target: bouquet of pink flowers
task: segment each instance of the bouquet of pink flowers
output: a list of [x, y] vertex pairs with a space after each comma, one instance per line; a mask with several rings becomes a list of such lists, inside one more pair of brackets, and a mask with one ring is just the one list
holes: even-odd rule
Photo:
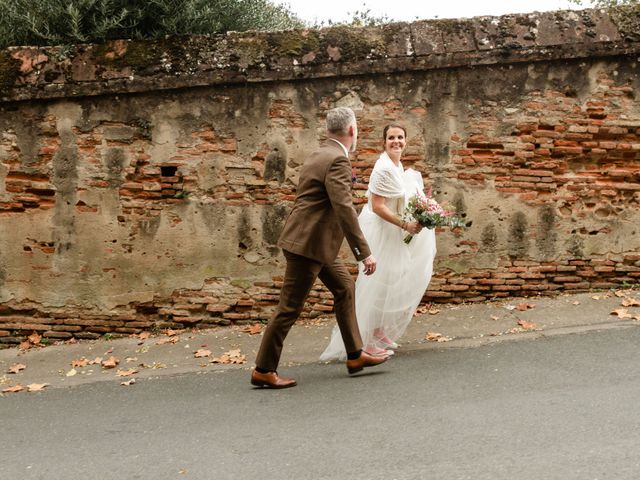
[[[404, 218], [408, 221], [415, 221], [424, 227], [431, 229], [438, 227], [445, 226], [454, 228], [459, 227], [465, 227], [466, 223], [463, 219], [456, 217], [452, 211], [445, 210], [436, 200], [432, 198], [432, 189], [429, 189], [426, 195], [420, 192], [410, 198], [404, 213]], [[404, 237], [404, 241], [407, 245], [413, 238], [412, 233]]]

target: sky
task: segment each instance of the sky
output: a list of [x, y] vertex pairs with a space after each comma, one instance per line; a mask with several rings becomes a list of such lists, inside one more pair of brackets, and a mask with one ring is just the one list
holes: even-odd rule
[[378, 17], [387, 16], [390, 21], [412, 21], [417, 19], [448, 18], [461, 18], [488, 15], [496, 16], [511, 13], [526, 13], [534, 11], [544, 11], [587, 8], [571, 3], [567, 0], [538, 0], [534, 2], [525, 0], [406, 0], [402, 1], [382, 0], [329, 0], [275, 0], [274, 3], [288, 5], [293, 12], [303, 20], [311, 22], [325, 22], [330, 19], [335, 22], [344, 21], [353, 18], [352, 14], [356, 11], [370, 10], [371, 15]]

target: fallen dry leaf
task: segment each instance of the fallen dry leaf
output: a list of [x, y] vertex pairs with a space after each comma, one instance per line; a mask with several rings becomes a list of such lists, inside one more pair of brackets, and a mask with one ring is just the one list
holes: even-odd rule
[[102, 367], [107, 369], [114, 368], [120, 363], [119, 359], [114, 356], [112, 356], [106, 360], [102, 361]]
[[116, 372], [116, 376], [120, 377], [124, 377], [133, 375], [139, 372], [138, 371], [138, 370], [134, 368], [130, 368], [126, 370], [122, 370], [120, 369]]
[[640, 306], [640, 302], [637, 300], [633, 298], [624, 298], [622, 301], [622, 306], [627, 307], [636, 306]]
[[432, 315], [436, 315], [436, 314], [440, 313], [440, 310], [435, 308], [432, 308], [428, 310], [428, 314]]
[[518, 323], [524, 330], [534, 330], [538, 327], [537, 326], [535, 323], [524, 320], [519, 320]]
[[416, 310], [414, 314], [415, 317], [415, 315], [419, 315], [426, 314], [427, 313], [430, 307], [429, 305], [420, 305]]
[[521, 303], [515, 306], [518, 311], [524, 311], [535, 308], [535, 304], [527, 303]]
[[26, 365], [22, 364], [13, 364], [9, 369], [7, 373], [13, 374], [17, 374], [18, 373], [22, 370], [26, 369]]
[[23, 385], [19, 384], [17, 384], [17, 385], [3, 389], [2, 392], [5, 393], [16, 393], [24, 390], [25, 387]]
[[222, 356], [213, 358], [210, 361], [210, 363], [231, 364], [242, 364], [246, 363], [246, 355], [242, 355], [240, 349], [235, 349], [224, 353]]
[[139, 334], [138, 333], [137, 337], [142, 340], [144, 340], [148, 339], [151, 335], [151, 333], [149, 332], [143, 332]]
[[27, 341], [24, 341], [19, 344], [19, 349], [23, 351], [26, 350], [30, 349], [32, 346], [31, 342]]
[[101, 364], [102, 360], [103, 360], [102, 357], [97, 357], [93, 360], [88, 362], [89, 365], [100, 364]]
[[174, 336], [179, 334], [181, 332], [176, 330], [171, 329], [167, 329], [164, 333], [169, 336]]
[[579, 301], [576, 301], [572, 302], [572, 304], [578, 306], [576, 305], [580, 305], [580, 302]]
[[27, 340], [34, 345], [36, 345], [40, 344], [41, 340], [42, 337], [36, 332], [34, 331], [31, 335], [27, 337]]
[[628, 313], [627, 309], [620, 308], [620, 309], [613, 310], [610, 314], [613, 315], [617, 315], [620, 319], [633, 318], [634, 318], [634, 316]]
[[28, 385], [27, 386], [27, 391], [30, 392], [34, 392], [41, 391], [49, 385], [48, 383], [44, 383], [40, 384], [33, 383]]
[[124, 386], [129, 386], [135, 384], [136, 382], [135, 378], [132, 378], [126, 381], [121, 382], [121, 385]]
[[626, 295], [626, 293], [625, 292], [621, 290], [618, 290], [614, 292], [614, 295], [618, 297], [625, 297]]
[[427, 341], [436, 342], [447, 342], [453, 340], [449, 337], [444, 336], [440, 333], [434, 332], [427, 332], [425, 338]]
[[72, 360], [71, 364], [72, 368], [80, 368], [88, 365], [89, 364], [89, 360], [83, 357], [80, 359], [78, 359]]
[[113, 352], [114, 348], [115, 347], [110, 347], [105, 353], [105, 355], [110, 354]]
[[176, 336], [170, 336], [172, 337], [167, 337], [159, 339], [156, 343], [157, 345], [170, 344], [174, 344], [178, 342], [180, 337]]
[[136, 362], [139, 359], [136, 357], [126, 357], [125, 362], [128, 363]]
[[499, 317], [494, 315], [493, 314], [490, 318], [495, 321], [499, 320]]
[[252, 335], [258, 334], [262, 332], [262, 325], [258, 323], [253, 324], [242, 329], [242, 332]]
[[73, 368], [67, 372], [66, 375], [67, 377], [71, 377], [76, 375], [77, 374], [77, 370], [74, 369], [76, 368]]
[[210, 350], [204, 349], [198, 349], [194, 354], [195, 358], [199, 358], [206, 357], [210, 356], [212, 352]]

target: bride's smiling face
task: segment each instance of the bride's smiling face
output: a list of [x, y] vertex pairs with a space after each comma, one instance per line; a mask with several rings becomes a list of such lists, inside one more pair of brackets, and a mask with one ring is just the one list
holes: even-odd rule
[[406, 144], [406, 138], [404, 130], [401, 128], [396, 127], [392, 127], [387, 130], [385, 141], [385, 151], [390, 157], [395, 158], [399, 158], [405, 148]]

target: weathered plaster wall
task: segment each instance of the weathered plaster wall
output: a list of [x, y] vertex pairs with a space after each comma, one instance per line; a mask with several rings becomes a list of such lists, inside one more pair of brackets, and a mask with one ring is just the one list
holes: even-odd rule
[[[585, 11], [392, 25], [381, 29], [318, 31], [180, 39], [160, 43], [124, 42], [60, 49], [10, 49], [0, 53], [0, 222], [0, 342], [11, 343], [35, 329], [52, 338], [93, 338], [105, 332], [130, 333], [153, 327], [201, 326], [268, 318], [278, 298], [283, 259], [275, 243], [294, 196], [298, 170], [307, 152], [320, 144], [326, 110], [341, 105], [353, 107], [359, 117], [360, 143], [353, 164], [358, 175], [353, 200], [362, 204], [368, 176], [380, 150], [382, 127], [397, 119], [408, 126], [410, 143], [404, 163], [420, 170], [441, 200], [447, 200], [474, 224], [463, 233], [439, 232], [437, 273], [424, 299], [455, 302], [559, 290], [578, 291], [640, 281], [640, 156], [639, 44], [618, 29], [605, 12]], [[331, 296], [319, 286], [312, 293], [306, 316], [331, 311]]]

